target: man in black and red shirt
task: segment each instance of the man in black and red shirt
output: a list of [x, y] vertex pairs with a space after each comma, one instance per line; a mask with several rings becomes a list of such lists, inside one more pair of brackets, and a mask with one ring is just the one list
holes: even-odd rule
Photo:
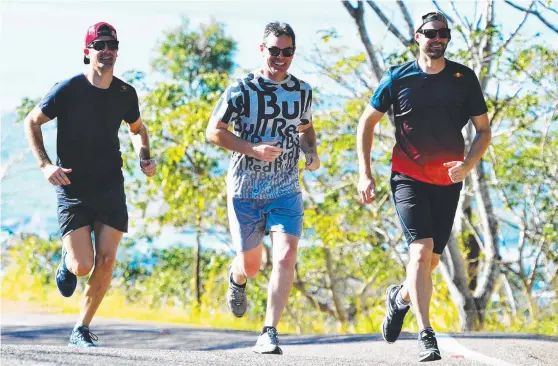
[[[389, 343], [395, 342], [400, 334], [405, 315], [412, 304], [419, 325], [419, 361], [433, 361], [441, 358], [435, 337], [429, 321], [429, 305], [432, 293], [431, 273], [436, 266], [450, 236], [462, 186], [462, 182], [480, 159], [488, 146], [491, 136], [486, 104], [477, 77], [470, 68], [444, 58], [444, 52], [451, 38], [446, 17], [437, 11], [423, 16], [415, 35], [420, 52], [417, 60], [393, 67], [385, 74], [359, 121], [357, 136], [360, 175], [358, 189], [362, 202], [369, 203], [375, 199], [375, 184], [370, 165], [370, 153], [372, 146], [374, 127], [388, 109], [393, 106], [396, 129], [396, 143], [393, 149], [392, 162], [391, 187], [396, 208], [409, 248], [409, 258], [406, 281], [401, 285], [390, 286], [387, 291], [387, 313], [382, 326], [383, 337]], [[461, 130], [471, 120], [476, 130], [476, 135], [468, 155], [464, 157], [464, 140]]]

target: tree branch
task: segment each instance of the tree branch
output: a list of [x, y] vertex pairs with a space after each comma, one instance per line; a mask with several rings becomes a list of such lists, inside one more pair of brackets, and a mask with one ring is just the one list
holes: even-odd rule
[[432, 0], [433, 3], [437, 9], [439, 11], [444, 14], [450, 23], [455, 23], [454, 19], [450, 16], [444, 12], [436, 0]]
[[410, 39], [406, 39], [403, 35], [393, 24], [382, 11], [380, 7], [372, 0], [366, 0], [367, 4], [371, 7], [378, 16], [382, 22], [386, 25], [388, 31], [389, 31], [406, 47], [412, 46], [412, 42], [414, 34], [414, 32]]
[[[530, 12], [526, 11], [523, 19], [515, 30], [510, 36], [498, 49], [498, 50], [487, 56], [485, 58], [483, 61], [494, 58], [494, 56], [506, 49], [509, 44], [516, 36], [525, 23], [530, 13]], [[530, 10], [534, 5], [535, 4], [535, 0], [533, 0], [530, 5], [528, 9]]]
[[373, 48], [372, 43], [369, 38], [364, 22], [363, 18], [364, 10], [363, 3], [360, 1], [357, 2], [357, 7], [352, 6], [349, 1], [342, 1], [342, 3], [356, 23], [359, 34], [362, 42], [365, 48], [373, 72], [377, 82], [379, 82], [383, 76], [384, 71], [379, 62], [376, 54]]
[[516, 4], [509, 0], [505, 0], [505, 4], [506, 3], [516, 9], [519, 10], [535, 15], [544, 24], [550, 29], [554, 31], [556, 33], [558, 33], [558, 27], [552, 24], [539, 13], [539, 11], [524, 8]]
[[399, 0], [397, 2], [397, 3], [403, 15], [409, 29], [409, 39], [414, 39], [415, 32], [415, 28], [414, 23], [408, 9], [403, 1]]

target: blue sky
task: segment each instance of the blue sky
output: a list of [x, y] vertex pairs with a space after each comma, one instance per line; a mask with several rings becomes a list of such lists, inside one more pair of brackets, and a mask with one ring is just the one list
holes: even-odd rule
[[[117, 76], [132, 68], [150, 73], [150, 61], [155, 54], [154, 49], [163, 32], [180, 25], [182, 15], [188, 17], [193, 27], [213, 19], [226, 24], [226, 32], [239, 43], [234, 62], [242, 69], [254, 69], [262, 64], [259, 49], [264, 27], [269, 21], [279, 20], [291, 23], [297, 35], [297, 54], [290, 72], [316, 86], [327, 87], [325, 80], [318, 77], [311, 65], [303, 61], [319, 38], [318, 30], [335, 28], [343, 38], [343, 43], [356, 52], [363, 51], [354, 22], [338, 0], [232, 1], [78, 1], [25, 1], [4, 0], [1, 5], [0, 38], [2, 53], [0, 60], [0, 115], [11, 112], [25, 96], [42, 97], [56, 81], [68, 78], [85, 70], [82, 60], [83, 40], [87, 27], [99, 21], [107, 21], [117, 28], [121, 44], [116, 70]], [[3, 200], [3, 219], [17, 220], [25, 218], [27, 227], [42, 227], [41, 221], [47, 219], [47, 228], [56, 225], [54, 196], [51, 187], [43, 178], [29, 153], [24, 163], [17, 167], [2, 183], [2, 198], [17, 197], [17, 201], [11, 207], [8, 200]], [[384, 26], [368, 7], [366, 7], [366, 26], [375, 46], [389, 48], [397, 44], [397, 40], [386, 31]], [[3, 157], [15, 151], [22, 151], [26, 145], [22, 129], [3, 123], [0, 133], [5, 144], [2, 148]], [[514, 29], [522, 18], [522, 14], [500, 1], [497, 4], [496, 23], [504, 23], [503, 30], [506, 35]], [[549, 31], [535, 17], [530, 17], [523, 34], [541, 33], [546, 44], [558, 44], [556, 34]], [[406, 1], [408, 7], [414, 18], [434, 9], [431, 1]], [[394, 1], [378, 2], [386, 14], [398, 27], [404, 25]], [[50, 155], [54, 157], [54, 129], [45, 131]], [[471, 15], [475, 1], [458, 1], [460, 9]], [[545, 12], [549, 19], [558, 24], [558, 16]], [[438, 1], [446, 11], [452, 9], [445, 0]]]
[[[316, 76], [310, 74], [311, 68], [300, 56], [307, 55], [318, 38], [317, 30], [335, 27], [344, 38], [344, 43], [356, 50], [362, 50], [353, 21], [339, 1], [335, 0], [310, 1], [306, 0], [294, 1], [207, 1], [15, 1], [2, 1], [0, 41], [4, 57], [0, 58], [0, 112], [4, 114], [12, 110], [24, 96], [43, 96], [54, 83], [84, 71], [82, 52], [84, 34], [88, 26], [102, 20], [113, 24], [118, 30], [121, 46], [115, 74], [119, 75], [131, 68], [149, 72], [154, 46], [164, 32], [180, 24], [181, 16], [188, 16], [193, 26], [209, 22], [212, 18], [227, 25], [227, 31], [238, 43], [238, 51], [235, 58], [237, 65], [244, 69], [257, 68], [261, 62], [259, 47], [264, 26], [268, 21], [279, 20], [291, 23], [297, 35], [297, 56], [290, 71], [313, 84], [321, 83]], [[368, 31], [375, 44], [387, 47], [396, 41], [388, 34], [370, 8], [366, 7]], [[521, 18], [521, 13], [500, 2], [497, 16], [515, 21], [505, 23], [514, 26]], [[434, 8], [430, 1], [408, 1], [407, 5], [414, 18]], [[389, 18], [399, 14], [393, 1], [378, 2]], [[525, 29], [532, 32], [545, 29], [533, 18]], [[471, 1], [460, 1], [459, 8], [471, 12], [475, 3]], [[448, 11], [452, 8], [444, 1], [439, 2]], [[395, 16], [394, 23], [401, 26], [402, 21]]]

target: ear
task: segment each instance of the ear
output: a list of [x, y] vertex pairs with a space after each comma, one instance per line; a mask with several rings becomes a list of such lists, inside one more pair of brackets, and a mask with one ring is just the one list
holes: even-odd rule
[[89, 50], [90, 49], [86, 48], [84, 50], [84, 55], [87, 55], [85, 56], [89, 55]]
[[418, 42], [420, 35], [417, 31], [415, 34], [415, 40], [418, 44]]
[[260, 52], [263, 54], [265, 48], [264, 44], [260, 44]]

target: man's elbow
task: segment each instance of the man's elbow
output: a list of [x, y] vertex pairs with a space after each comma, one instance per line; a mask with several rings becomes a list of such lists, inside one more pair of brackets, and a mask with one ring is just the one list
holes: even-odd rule
[[206, 137], [206, 141], [210, 143], [215, 144], [217, 143], [218, 139], [217, 135], [218, 135], [218, 129], [208, 128], [207, 127], [205, 135]]

